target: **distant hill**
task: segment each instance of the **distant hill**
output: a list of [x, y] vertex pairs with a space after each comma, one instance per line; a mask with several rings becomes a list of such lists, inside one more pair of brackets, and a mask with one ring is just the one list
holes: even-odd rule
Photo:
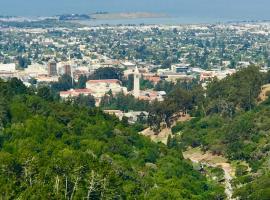
[[98, 12], [99, 13], [90, 14], [91, 18], [99, 20], [116, 19], [129, 19], [146, 18], [153, 18], [168, 17], [168, 15], [166, 14], [159, 13], [141, 12], [136, 12], [116, 13]]
[[88, 15], [86, 14], [65, 14], [57, 16], [60, 18], [58, 19], [62, 21], [75, 20], [88, 20], [92, 18]]

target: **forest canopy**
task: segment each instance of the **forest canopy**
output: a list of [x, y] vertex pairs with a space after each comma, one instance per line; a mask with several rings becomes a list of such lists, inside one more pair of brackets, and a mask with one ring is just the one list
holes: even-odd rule
[[1, 199], [116, 199], [224, 199], [224, 189], [209, 181], [197, 171], [195, 171], [190, 163], [184, 160], [181, 151], [177, 149], [168, 149], [164, 144], [156, 144], [138, 134], [132, 127], [128, 126], [112, 116], [107, 115], [99, 110], [57, 101], [52, 98], [44, 98], [46, 92], [37, 91], [25, 87], [22, 82], [15, 78], [7, 82], [0, 81], [0, 186], [1, 190], [0, 195]]

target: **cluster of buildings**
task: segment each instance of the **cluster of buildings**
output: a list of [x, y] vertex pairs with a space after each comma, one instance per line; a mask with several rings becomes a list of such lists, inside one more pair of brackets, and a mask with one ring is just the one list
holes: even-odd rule
[[148, 114], [150, 113], [143, 111], [132, 111], [126, 112], [119, 110], [104, 110], [105, 113], [112, 115], [114, 115], [121, 120], [123, 120], [124, 116], [128, 121], [128, 123], [133, 124], [137, 122], [139, 120], [147, 120]]
[[102, 98], [103, 97], [110, 92], [114, 95], [116, 95], [118, 93], [122, 93], [127, 94], [127, 88], [122, 86], [120, 81], [116, 79], [105, 79], [103, 80], [90, 80], [86, 82], [86, 88], [84, 89], [72, 89], [68, 91], [61, 91], [60, 93], [60, 97], [63, 99], [78, 97], [79, 95], [83, 95], [86, 96], [90, 95], [94, 97], [96, 101], [96, 106], [99, 106], [100, 103]]
[[[155, 91], [151, 89], [145, 90], [140, 90], [140, 79], [149, 80], [154, 86], [162, 80], [173, 82], [179, 81], [191, 81], [197, 77], [203, 84], [204, 83], [214, 78], [222, 79], [236, 72], [236, 70], [227, 68], [221, 69], [204, 70], [200, 68], [190, 67], [190, 65], [185, 63], [174, 64], [169, 68], [163, 69], [159, 69], [154, 73], [147, 68], [144, 67], [138, 68], [135, 63], [123, 61], [125, 62], [119, 62], [119, 67], [125, 68], [124, 75], [127, 79], [131, 75], [133, 75], [134, 79], [133, 85], [134, 87], [132, 91], [128, 91], [128, 89], [122, 85], [121, 81], [116, 79], [92, 80], [87, 81], [85, 89], [72, 89], [68, 91], [61, 91], [60, 96], [64, 99], [81, 95], [90, 95], [94, 97], [98, 107], [103, 97], [110, 92], [114, 95], [121, 93], [128, 95], [132, 95], [138, 99], [148, 101], [155, 101], [153, 100], [163, 101], [167, 93], [163, 91]], [[71, 76], [76, 82], [81, 75], [88, 76], [95, 71], [93, 68], [80, 66], [79, 67], [71, 62], [60, 62], [58, 64], [55, 60], [51, 59], [47, 63], [47, 65], [35, 64], [30, 65], [23, 70], [16, 70], [16, 63], [10, 64], [0, 64], [0, 77], [6, 79], [13, 77], [17, 77], [24, 81], [27, 86], [30, 79], [35, 79], [38, 84], [49, 84], [53, 82], [57, 82], [60, 76], [65, 74]], [[100, 66], [102, 67], [113, 66], [107, 62], [107, 66]]]
[[86, 95], [84, 96], [90, 95], [94, 97], [96, 101], [96, 105], [99, 106], [101, 100], [106, 94], [110, 93], [113, 95], [115, 95], [119, 93], [122, 93], [126, 95], [132, 95], [136, 98], [141, 100], [152, 101], [156, 100], [161, 101], [163, 101], [165, 96], [166, 96], [166, 92], [162, 91], [144, 90], [140, 90], [140, 84], [141, 74], [138, 69], [136, 66], [132, 73], [134, 76], [134, 81], [133, 83], [134, 87], [132, 91], [128, 91], [126, 87], [122, 86], [122, 84], [120, 80], [114, 79], [92, 80], [87, 81], [86, 84], [86, 89], [72, 89], [68, 91], [61, 91], [60, 93], [60, 97], [64, 99], [72, 97], [76, 97], [80, 95]]
[[224, 67], [225, 68], [214, 68], [210, 70], [206, 70], [201, 68], [196, 67], [192, 67], [191, 68], [189, 64], [181, 63], [183, 64], [175, 64], [171, 66], [171, 68], [162, 69], [158, 69], [156, 75], [158, 75], [161, 80], [172, 81], [170, 82], [185, 81], [192, 81], [193, 79], [197, 79], [201, 82], [203, 83], [211, 80], [214, 78], [216, 78], [220, 80], [226, 77], [226, 76], [234, 74], [236, 71], [236, 69], [232, 69]]
[[[156, 91], [152, 89], [142, 90], [140, 87], [141, 79], [150, 81], [154, 86], [161, 81], [175, 82], [180, 81], [191, 81], [195, 79], [205, 85], [213, 78], [222, 79], [236, 72], [237, 68], [245, 68], [252, 63], [265, 67], [270, 66], [270, 52], [269, 37], [270, 23], [249, 24], [242, 24], [190, 25], [167, 26], [163, 25], [121, 26], [105, 26], [76, 28], [68, 27], [40, 28], [2, 28], [0, 23], [0, 62], [9, 64], [0, 64], [0, 78], [5, 79], [16, 77], [22, 80], [26, 85], [30, 85], [31, 80], [35, 79], [38, 84], [49, 84], [59, 81], [59, 77], [65, 74], [71, 76], [73, 81], [78, 81], [81, 75], [88, 77], [98, 68], [107, 67], [123, 68], [125, 78], [134, 76], [133, 88], [130, 92], [120, 81], [115, 79], [95, 80], [88, 80], [84, 89], [72, 89], [68, 91], [61, 91], [60, 96], [64, 99], [86, 95], [94, 96], [98, 107], [103, 96], [109, 93], [115, 95], [119, 93], [133, 96], [138, 99], [148, 101], [163, 101], [166, 95], [165, 91]], [[17, 56], [25, 57], [29, 62], [27, 68], [18, 70]], [[123, 116], [120, 111], [116, 111], [116, 115]], [[23, 49], [18, 56], [17, 49]], [[126, 114], [124, 115], [132, 121], [131, 117]], [[172, 65], [167, 63], [177, 63]]]
[[102, 97], [109, 93], [115, 95], [119, 93], [122, 93], [126, 95], [132, 95], [136, 98], [141, 100], [150, 101], [158, 100], [159, 101], [163, 101], [166, 95], [166, 91], [156, 91], [152, 89], [142, 90], [140, 88], [140, 79], [144, 79], [150, 81], [154, 85], [162, 80], [174, 82], [179, 81], [191, 81], [197, 78], [200, 82], [205, 83], [214, 78], [221, 79], [236, 72], [236, 69], [222, 69], [204, 70], [200, 68], [195, 68], [183, 63], [181, 64], [172, 65], [171, 68], [163, 69], [159, 69], [156, 73], [152, 73], [148, 70], [143, 68], [138, 69], [136, 65], [130, 62], [126, 62], [124, 63], [126, 70], [123, 72], [127, 79], [132, 74], [134, 78], [133, 85], [133, 90], [128, 92], [128, 89], [122, 85], [121, 81], [116, 79], [92, 80], [87, 81], [86, 85], [86, 89], [81, 90], [72, 89], [68, 91], [64, 91], [60, 92], [60, 96], [64, 99], [70, 97], [75, 97], [80, 95], [91, 95], [95, 98], [97, 107], [100, 104]]
[[4, 64], [0, 64], [0, 78], [2, 79], [6, 79], [6, 80], [11, 78], [16, 77], [20, 79], [27, 85], [28, 85], [31, 79], [35, 79], [38, 85], [39, 84], [49, 84], [53, 82], [57, 82], [59, 79], [59, 77], [65, 74], [73, 77], [74, 80], [78, 80], [81, 75], [89, 76], [90, 74], [90, 69], [87, 67], [78, 67], [70, 62], [57, 62], [51, 59], [44, 65], [45, 64], [34, 63], [27, 66], [27, 68], [22, 69], [18, 69], [17, 65], [16, 63]]

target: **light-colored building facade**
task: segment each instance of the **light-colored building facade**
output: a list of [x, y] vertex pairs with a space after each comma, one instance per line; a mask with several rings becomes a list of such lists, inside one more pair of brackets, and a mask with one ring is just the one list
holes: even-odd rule
[[134, 97], [138, 98], [140, 95], [140, 74], [138, 69], [136, 66], [134, 73], [134, 88], [133, 93]]
[[93, 93], [95, 97], [99, 97], [100, 98], [104, 96], [104, 95], [110, 91], [115, 95], [115, 94], [123, 92], [125, 95], [127, 92], [127, 88], [122, 86], [120, 81], [116, 79], [106, 79], [104, 80], [89, 80], [86, 84], [86, 88], [91, 90]]

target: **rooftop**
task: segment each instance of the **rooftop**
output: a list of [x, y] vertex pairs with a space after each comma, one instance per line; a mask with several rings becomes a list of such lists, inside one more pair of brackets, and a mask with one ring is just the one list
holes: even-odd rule
[[118, 83], [121, 82], [117, 79], [103, 79], [99, 80], [90, 80], [86, 83], [91, 83], [89, 84], [94, 83], [111, 83], [112, 84], [114, 83]]

